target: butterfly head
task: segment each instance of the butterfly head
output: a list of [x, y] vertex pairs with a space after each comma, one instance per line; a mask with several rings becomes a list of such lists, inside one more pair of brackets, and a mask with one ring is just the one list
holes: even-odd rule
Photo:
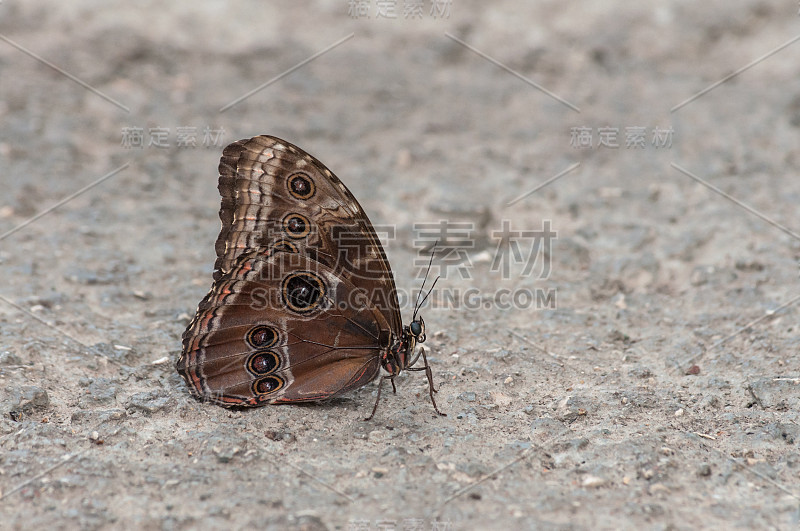
[[408, 328], [408, 333], [414, 338], [416, 343], [422, 343], [426, 340], [425, 329], [425, 325], [424, 321], [421, 316], [420, 316], [413, 320], [410, 324]]

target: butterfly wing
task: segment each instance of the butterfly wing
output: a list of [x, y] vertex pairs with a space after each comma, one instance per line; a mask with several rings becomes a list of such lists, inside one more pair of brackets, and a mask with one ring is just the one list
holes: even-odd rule
[[230, 271], [238, 258], [244, 253], [274, 249], [300, 252], [337, 271], [345, 278], [368, 292], [370, 301], [384, 316], [392, 331], [399, 333], [402, 327], [394, 279], [384, 250], [366, 213], [344, 184], [321, 162], [293, 144], [272, 136], [258, 136], [230, 144], [223, 152], [219, 167], [219, 188], [222, 198], [220, 214], [222, 228], [216, 243], [215, 280]]
[[333, 397], [364, 385], [374, 379], [380, 371], [379, 353], [389, 347], [388, 325], [382, 314], [366, 302], [366, 293], [329, 267], [305, 255], [280, 251], [241, 254], [229, 271], [218, 278], [211, 291], [200, 304], [196, 316], [185, 332], [183, 353], [176, 367], [187, 382], [194, 396], [225, 406], [255, 406], [271, 403], [312, 401]]
[[[312, 401], [328, 398], [365, 385], [380, 373], [380, 355], [402, 331], [394, 280], [382, 246], [368, 217], [344, 184], [318, 160], [288, 142], [270, 136], [259, 136], [226, 146], [220, 162], [221, 230], [215, 246], [217, 256], [212, 289], [199, 306], [196, 315], [183, 335], [183, 352], [176, 366], [194, 395], [225, 406], [255, 406], [267, 403]], [[314, 308], [304, 308], [313, 294]]]

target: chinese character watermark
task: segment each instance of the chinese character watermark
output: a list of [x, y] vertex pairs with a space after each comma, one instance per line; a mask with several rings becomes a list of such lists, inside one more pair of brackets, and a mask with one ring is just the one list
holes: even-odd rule
[[[267, 250], [264, 254], [247, 257], [250, 263], [242, 267], [259, 275], [260, 285], [250, 292], [250, 306], [257, 311], [286, 304], [307, 304], [310, 311], [357, 310], [373, 309], [388, 311], [416, 308], [416, 302], [436, 308], [479, 310], [495, 308], [502, 310], [555, 309], [557, 302], [556, 288], [531, 286], [530, 282], [518, 283], [512, 288], [497, 286], [489, 291], [445, 281], [403, 290], [392, 282], [385, 256], [377, 246], [397, 238], [397, 229], [394, 225], [375, 226], [374, 231], [366, 232], [360, 223], [308, 227], [298, 214], [265, 223], [253, 237]], [[557, 235], [550, 220], [542, 220], [540, 229], [520, 228], [505, 218], [494, 231], [471, 222], [445, 220], [414, 223], [416, 255], [413, 262], [419, 279], [437, 277], [445, 279], [457, 272], [456, 281], [473, 279], [473, 259], [479, 257], [490, 273], [499, 274], [504, 281], [532, 276], [536, 280], [549, 280], [554, 245]], [[335, 249], [336, 252], [301, 253], [294, 237], [300, 232], [311, 241], [327, 242], [319, 249]], [[333, 273], [345, 280], [344, 288], [323, 297], [326, 289], [324, 279]], [[304, 271], [295, 285], [296, 291], [289, 291], [283, 281], [289, 272]]]
[[571, 135], [570, 146], [577, 148], [593, 148], [593, 130], [589, 127], [573, 127], [571, 130]]
[[[424, 272], [430, 264], [432, 274], [446, 279], [455, 270], [462, 279], [472, 279], [472, 254], [476, 249], [477, 231], [474, 223], [440, 220], [436, 222], [420, 222], [413, 224], [416, 235], [413, 246], [418, 250], [414, 265], [419, 272]], [[497, 241], [491, 263], [490, 272], [500, 273], [503, 280], [512, 279], [511, 266], [523, 266], [519, 276], [526, 277], [533, 275], [535, 267], [538, 280], [544, 280], [550, 277], [553, 240], [557, 238], [557, 232], [551, 229], [551, 220], [543, 220], [541, 229], [537, 230], [512, 229], [510, 220], [502, 220], [501, 228], [491, 232], [491, 237]]]
[[[552, 242], [557, 238], [557, 232], [551, 229], [551, 220], [543, 220], [541, 230], [511, 230], [511, 220], [503, 219], [501, 230], [492, 232], [492, 237], [498, 240], [490, 270], [492, 272], [500, 272], [503, 279], [511, 279], [511, 264], [524, 265], [520, 277], [530, 277], [536, 265], [540, 263], [537, 279], [544, 280], [549, 278], [551, 270]], [[530, 241], [530, 247], [525, 254], [521, 244]]]
[[430, 14], [432, 18], [450, 18], [450, 8], [452, 4], [452, 0], [432, 0], [431, 5]]
[[[414, 241], [414, 247], [419, 251], [413, 265], [423, 272], [431, 262], [433, 274], [447, 279], [450, 269], [455, 268], [462, 279], [472, 279], [470, 270], [472, 266], [469, 252], [475, 248], [475, 224], [471, 222], [458, 222], [446, 220], [440, 220], [436, 222], [422, 222], [413, 224], [417, 236]], [[429, 255], [435, 252], [432, 263]]]
[[[605, 148], [612, 149], [618, 149], [621, 145], [619, 140], [620, 128], [608, 126], [596, 128], [597, 140], [595, 144], [594, 129], [586, 126], [570, 128], [570, 146], [579, 149]], [[648, 128], [643, 126], [626, 126], [624, 130], [624, 148], [629, 149], [647, 149]], [[672, 147], [674, 131], [673, 127], [665, 128], [656, 126], [651, 128], [650, 145], [656, 149], [663, 148], [668, 149]]]
[[652, 144], [657, 148], [672, 148], [672, 140], [674, 131], [671, 127], [668, 129], [662, 129], [658, 127], [653, 128]]
[[424, 15], [424, 0], [408, 0], [404, 1], [403, 10], [403, 14], [404, 18], [409, 19], [422, 19]]
[[370, 0], [348, 0], [348, 15], [352, 18], [369, 18], [370, 4]]
[[376, 18], [382, 18], [393, 19], [397, 18], [396, 8], [397, 0], [376, 0]]
[[617, 137], [620, 128], [610, 127], [598, 127], [598, 134], [599, 140], [598, 147], [618, 148]]
[[625, 140], [625, 148], [635, 148], [644, 149], [646, 146], [646, 127], [640, 127], [626, 127], [625, 132], [626, 135]]
[[[122, 127], [121, 136], [121, 146], [127, 149], [134, 148], [154, 147], [163, 149], [172, 147], [171, 132], [170, 128], [164, 127], [151, 127], [146, 130], [141, 127]], [[179, 148], [197, 148], [198, 128], [191, 126], [176, 127], [174, 145]], [[222, 127], [216, 128], [206, 126], [203, 130], [202, 146], [208, 148], [222, 148], [223, 137], [225, 132]]]
[[148, 146], [154, 146], [160, 148], [169, 148], [169, 129], [160, 127], [149, 128], [149, 141]]
[[353, 519], [348, 522], [347, 531], [451, 531], [454, 529], [451, 521], [433, 520], [429, 522], [421, 518], [406, 518], [401, 520], [389, 519], [378, 519], [374, 521], [363, 519]]
[[[426, 0], [374, 0], [374, 6], [372, 0], [347, 0], [347, 16], [353, 19], [369, 19], [373, 17], [377, 19], [399, 19], [398, 13], [402, 13], [402, 18], [408, 20], [423, 19], [426, 12]], [[429, 0], [428, 17], [435, 20], [440, 19], [450, 19], [451, 9], [454, 0]], [[398, 4], [401, 4], [402, 8], [398, 10]]]
[[177, 147], [196, 147], [197, 133], [197, 127], [178, 127], [176, 131], [176, 143]]
[[144, 130], [140, 127], [127, 127], [122, 129], [122, 135], [121, 146], [127, 148], [133, 148], [135, 147], [144, 148]]

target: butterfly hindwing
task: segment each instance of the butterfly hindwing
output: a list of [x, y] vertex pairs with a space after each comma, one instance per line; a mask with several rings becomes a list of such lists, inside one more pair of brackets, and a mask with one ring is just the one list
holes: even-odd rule
[[365, 293], [331, 268], [305, 255], [281, 251], [240, 254], [232, 268], [216, 280], [211, 291], [201, 303], [194, 319], [184, 334], [184, 350], [177, 366], [195, 396], [226, 406], [257, 406], [265, 403], [298, 402], [326, 399], [362, 386], [375, 378], [380, 370], [379, 351], [387, 348], [390, 337], [385, 317], [365, 302]]

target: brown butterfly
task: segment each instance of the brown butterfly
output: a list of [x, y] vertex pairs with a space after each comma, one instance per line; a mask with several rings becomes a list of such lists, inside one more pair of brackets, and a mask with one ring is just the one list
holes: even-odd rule
[[[216, 242], [214, 282], [183, 335], [183, 351], [175, 366], [195, 397], [228, 407], [318, 401], [335, 397], [361, 387], [378, 377], [382, 366], [389, 375], [382, 376], [370, 420], [378, 407], [383, 381], [389, 378], [396, 393], [394, 380], [403, 370], [426, 371], [430, 398], [437, 413], [431, 369], [423, 349], [415, 355], [416, 345], [425, 341], [425, 323], [417, 313], [425, 300], [417, 298], [411, 323], [403, 327], [394, 280], [385, 252], [367, 215], [344, 184], [317, 159], [288, 142], [271, 136], [259, 136], [230, 144], [224, 150], [219, 166], [222, 228]], [[414, 367], [421, 354], [424, 367]]]

